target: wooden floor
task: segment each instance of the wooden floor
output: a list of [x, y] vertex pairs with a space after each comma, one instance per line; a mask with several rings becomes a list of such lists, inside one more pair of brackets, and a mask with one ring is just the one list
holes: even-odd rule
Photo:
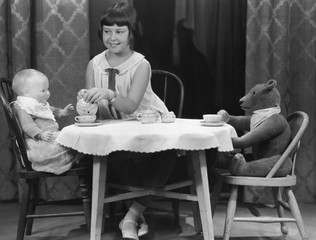
[[[181, 226], [181, 231], [175, 227], [173, 220], [173, 216], [170, 210], [170, 202], [155, 202], [145, 215], [150, 227], [150, 234], [144, 239], [151, 240], [167, 240], [171, 239], [178, 240], [202, 240], [202, 236], [194, 234], [193, 220], [191, 215], [190, 204], [186, 202], [181, 202], [181, 214], [180, 218]], [[89, 234], [85, 227], [84, 221], [83, 217], [64, 217], [66, 218], [44, 219], [37, 219], [34, 223], [33, 234], [24, 238], [26, 240], [89, 240]], [[279, 224], [234, 223], [230, 240], [299, 240], [300, 236], [294, 223], [288, 223], [289, 233], [286, 237], [281, 235]], [[14, 240], [16, 236], [19, 206], [18, 203], [0, 203], [0, 240]], [[304, 222], [309, 236], [309, 240], [316, 240], [316, 204], [300, 204]], [[225, 215], [225, 203], [220, 203], [214, 217], [214, 231], [216, 240], [221, 240]], [[106, 222], [106, 232], [102, 235], [102, 239], [111, 240], [121, 239], [120, 231], [117, 227], [117, 222], [122, 218], [118, 214], [115, 224], [111, 227], [108, 220]], [[72, 206], [66, 205], [62, 206], [42, 206], [41, 208], [48, 208], [55, 212], [65, 208], [80, 208], [80, 205]], [[268, 207], [260, 207], [260, 211], [264, 214], [270, 212], [274, 213], [276, 210]], [[248, 209], [240, 208], [237, 213], [244, 215], [249, 214]]]

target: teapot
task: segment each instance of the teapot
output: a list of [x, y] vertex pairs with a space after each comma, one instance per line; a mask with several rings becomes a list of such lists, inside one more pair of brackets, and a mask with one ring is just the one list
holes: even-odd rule
[[82, 98], [80, 99], [79, 99], [76, 105], [76, 110], [79, 115], [95, 115], [97, 113], [98, 109], [98, 104], [96, 103], [89, 103], [85, 102]]

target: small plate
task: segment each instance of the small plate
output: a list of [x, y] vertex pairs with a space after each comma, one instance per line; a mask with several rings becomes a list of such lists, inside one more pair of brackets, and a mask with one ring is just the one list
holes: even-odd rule
[[212, 126], [210, 127], [222, 126], [226, 123], [224, 122], [216, 122], [210, 123], [203, 121], [201, 121], [201, 124], [204, 126]]
[[97, 122], [87, 123], [82, 123], [76, 122], [75, 125], [81, 127], [88, 127], [97, 126], [101, 124], [101, 122]]

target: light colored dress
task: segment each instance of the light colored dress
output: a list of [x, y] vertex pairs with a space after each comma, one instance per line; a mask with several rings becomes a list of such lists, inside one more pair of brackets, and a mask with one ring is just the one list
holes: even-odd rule
[[[111, 171], [109, 171], [109, 180], [117, 183], [124, 184], [129, 184], [139, 186], [146, 186], [153, 187], [164, 186], [169, 177], [169, 176], [175, 165], [177, 156], [175, 151], [171, 150], [167, 150], [169, 151], [150, 153], [128, 152], [120, 151], [110, 154], [110, 159], [109, 164]], [[118, 94], [124, 97], [126, 97], [130, 88], [134, 74], [141, 63], [146, 62], [149, 66], [149, 63], [141, 53], [134, 52], [125, 62], [114, 68], [120, 72], [116, 76], [116, 82], [115, 89]], [[134, 118], [138, 113], [144, 110], [155, 110], [163, 113], [168, 111], [168, 110], [163, 101], [153, 92], [150, 80], [143, 98], [139, 106], [135, 112], [130, 115], [120, 112], [121, 118], [126, 119]], [[107, 50], [92, 58], [94, 75], [95, 87], [102, 88], [108, 88], [109, 74], [104, 69], [112, 68], [105, 57]], [[107, 100], [99, 101], [99, 117], [102, 119], [112, 118], [109, 113]], [[122, 166], [122, 161], [124, 162]]]
[[[143, 55], [137, 52], [133, 52], [133, 54], [124, 62], [118, 66], [114, 67], [120, 72], [116, 76], [116, 84], [115, 89], [117, 93], [123, 97], [126, 97], [130, 88], [134, 74], [137, 69], [141, 63], [145, 62], [150, 65]], [[161, 112], [168, 112], [167, 108], [161, 99], [156, 95], [152, 89], [150, 80], [149, 82], [146, 91], [142, 100], [139, 106], [135, 112], [130, 115], [120, 112], [121, 117], [124, 119], [133, 118], [140, 112], [144, 110], [155, 110]], [[106, 58], [106, 52], [109, 50], [105, 50], [105, 51], [99, 54], [92, 59], [93, 63], [93, 69], [94, 75], [95, 87], [100, 88], [108, 88], [109, 73], [105, 71], [105, 69], [112, 68], [109, 64]], [[103, 100], [99, 102], [99, 115], [101, 119], [111, 118], [108, 113], [108, 104], [107, 100]]]
[[[28, 158], [32, 165], [33, 170], [53, 173], [59, 175], [69, 170], [75, 161], [76, 151], [67, 148], [57, 143], [55, 140], [59, 133], [58, 129], [59, 126], [55, 119], [54, 113], [56, 113], [62, 109], [52, 107], [47, 103], [46, 105], [40, 104], [37, 100], [27, 97], [23, 97], [19, 96], [13, 104], [15, 112], [16, 112], [20, 123], [24, 133], [25, 141], [27, 145], [27, 152]], [[36, 135], [45, 131], [50, 131], [54, 133], [54, 137], [53, 141], [49, 142], [37, 139]]]

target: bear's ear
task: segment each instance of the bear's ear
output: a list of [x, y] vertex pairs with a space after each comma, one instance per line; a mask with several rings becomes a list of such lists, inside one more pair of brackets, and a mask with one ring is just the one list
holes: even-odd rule
[[277, 81], [273, 79], [269, 80], [268, 80], [266, 84], [266, 88], [267, 90], [271, 90], [276, 87], [277, 83]]

